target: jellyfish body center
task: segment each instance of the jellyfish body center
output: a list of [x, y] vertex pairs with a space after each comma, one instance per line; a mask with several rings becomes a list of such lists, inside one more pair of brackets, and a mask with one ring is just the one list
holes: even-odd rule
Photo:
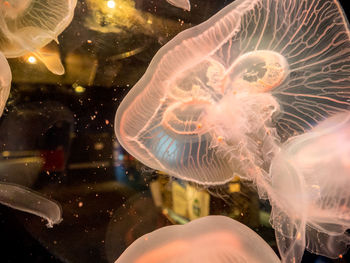
[[261, 134], [260, 129], [268, 130], [270, 129], [264, 125], [270, 121], [274, 112], [279, 111], [279, 107], [278, 103], [271, 94], [264, 93], [252, 94], [244, 93], [235, 93], [226, 94], [220, 101], [213, 101], [206, 98], [191, 98], [187, 100], [178, 101], [167, 107], [162, 116], [162, 124], [165, 129], [175, 135], [184, 136], [188, 136], [209, 134], [215, 141], [212, 146], [221, 143], [232, 145], [240, 144], [240, 143], [247, 133], [254, 133]]
[[4, 17], [11, 18], [9, 19], [14, 19], [24, 12], [30, 5], [32, 2], [32, 0], [2, 0], [1, 2], [0, 0], [1, 5], [0, 9], [4, 10], [3, 11]]
[[272, 90], [281, 84], [285, 80], [288, 75], [289, 68], [287, 60], [283, 56], [276, 52], [267, 50], [260, 50], [246, 53], [237, 58], [230, 68], [226, 72], [226, 73], [230, 81], [226, 83], [225, 91], [242, 92], [242, 91], [249, 92], [266, 92]]

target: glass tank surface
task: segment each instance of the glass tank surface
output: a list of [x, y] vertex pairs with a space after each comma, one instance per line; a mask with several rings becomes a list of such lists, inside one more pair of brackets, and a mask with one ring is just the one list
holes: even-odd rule
[[350, 262], [349, 244], [350, 212], [350, 152], [348, 132], [350, 128], [350, 34], [348, 21], [350, 13], [345, 0], [56, 0], [0, 0], [0, 200], [1, 262], [107, 262], [263, 262]]

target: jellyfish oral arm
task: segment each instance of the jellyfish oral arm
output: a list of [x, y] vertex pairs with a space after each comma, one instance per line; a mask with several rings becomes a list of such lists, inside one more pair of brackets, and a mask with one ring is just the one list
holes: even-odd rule
[[59, 204], [49, 199], [38, 193], [21, 186], [17, 185], [4, 183], [0, 183], [0, 203], [1, 203], [15, 209], [33, 214], [41, 217], [47, 220], [47, 227], [53, 227], [54, 224], [59, 224], [62, 220], [62, 212], [61, 208]]
[[190, 11], [191, 9], [191, 7], [190, 0], [167, 0], [167, 2], [174, 6], [177, 6], [175, 7], [181, 8], [187, 11]]
[[44, 52], [39, 50], [39, 51], [34, 52], [34, 54], [40, 61], [44, 63], [48, 70], [57, 75], [63, 75], [65, 72], [65, 70], [59, 57], [59, 55], [53, 52], [54, 53]]
[[305, 235], [305, 225], [301, 225], [299, 229], [290, 229], [290, 231], [289, 235], [293, 235], [292, 236], [286, 236], [282, 234], [279, 231], [275, 231], [276, 243], [277, 241], [279, 251], [282, 259], [282, 263], [292, 263], [301, 262], [305, 249], [306, 244]]

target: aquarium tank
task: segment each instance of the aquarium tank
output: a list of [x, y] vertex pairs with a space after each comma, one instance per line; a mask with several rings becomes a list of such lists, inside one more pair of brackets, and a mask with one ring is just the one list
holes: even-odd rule
[[313, 263], [350, 262], [350, 67], [350, 10], [342, 0], [0, 0], [0, 200], [1, 262], [95, 263]]

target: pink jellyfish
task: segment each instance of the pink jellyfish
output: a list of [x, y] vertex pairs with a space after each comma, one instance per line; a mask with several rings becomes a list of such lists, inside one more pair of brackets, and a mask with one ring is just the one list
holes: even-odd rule
[[336, 113], [349, 110], [350, 102], [350, 47], [348, 23], [340, 4], [335, 0], [236, 0], [204, 23], [180, 33], [158, 51], [146, 72], [121, 103], [116, 115], [115, 130], [118, 139], [126, 150], [149, 167], [164, 171], [175, 177], [206, 185], [223, 184], [231, 180], [237, 171], [243, 178], [255, 182], [262, 198], [267, 196], [263, 185], [270, 181], [268, 170], [271, 160], [282, 142], [288, 138], [306, 132], [322, 120]]
[[60, 75], [64, 73], [64, 69], [60, 60], [56, 55], [38, 50], [54, 40], [58, 43], [58, 35], [69, 25], [72, 20], [77, 0], [53, 0], [49, 1], [37, 0], [0, 0], [0, 50], [6, 57], [10, 58], [22, 56], [28, 53], [32, 53], [45, 64], [48, 69], [54, 73]]
[[2, 114], [7, 100], [9, 95], [11, 84], [12, 76], [10, 68], [8, 63], [6, 59], [2, 53], [0, 51], [0, 117]]
[[277, 242], [283, 262], [300, 262], [305, 248], [311, 252], [333, 258], [341, 257], [350, 244], [350, 236], [346, 231], [350, 226], [350, 113], [341, 113], [322, 122], [309, 132], [289, 139], [282, 147], [280, 153], [276, 155], [272, 162], [270, 170], [272, 178], [272, 188], [268, 191], [272, 209], [271, 220], [276, 233]]
[[249, 228], [235, 220], [222, 216], [208, 216], [193, 221], [184, 225], [179, 225], [167, 226], [145, 235], [138, 239], [128, 247], [115, 263], [167, 263], [171, 262], [192, 263], [243, 263], [247, 262], [252, 263], [278, 263], [280, 261], [274, 252], [262, 238]]

